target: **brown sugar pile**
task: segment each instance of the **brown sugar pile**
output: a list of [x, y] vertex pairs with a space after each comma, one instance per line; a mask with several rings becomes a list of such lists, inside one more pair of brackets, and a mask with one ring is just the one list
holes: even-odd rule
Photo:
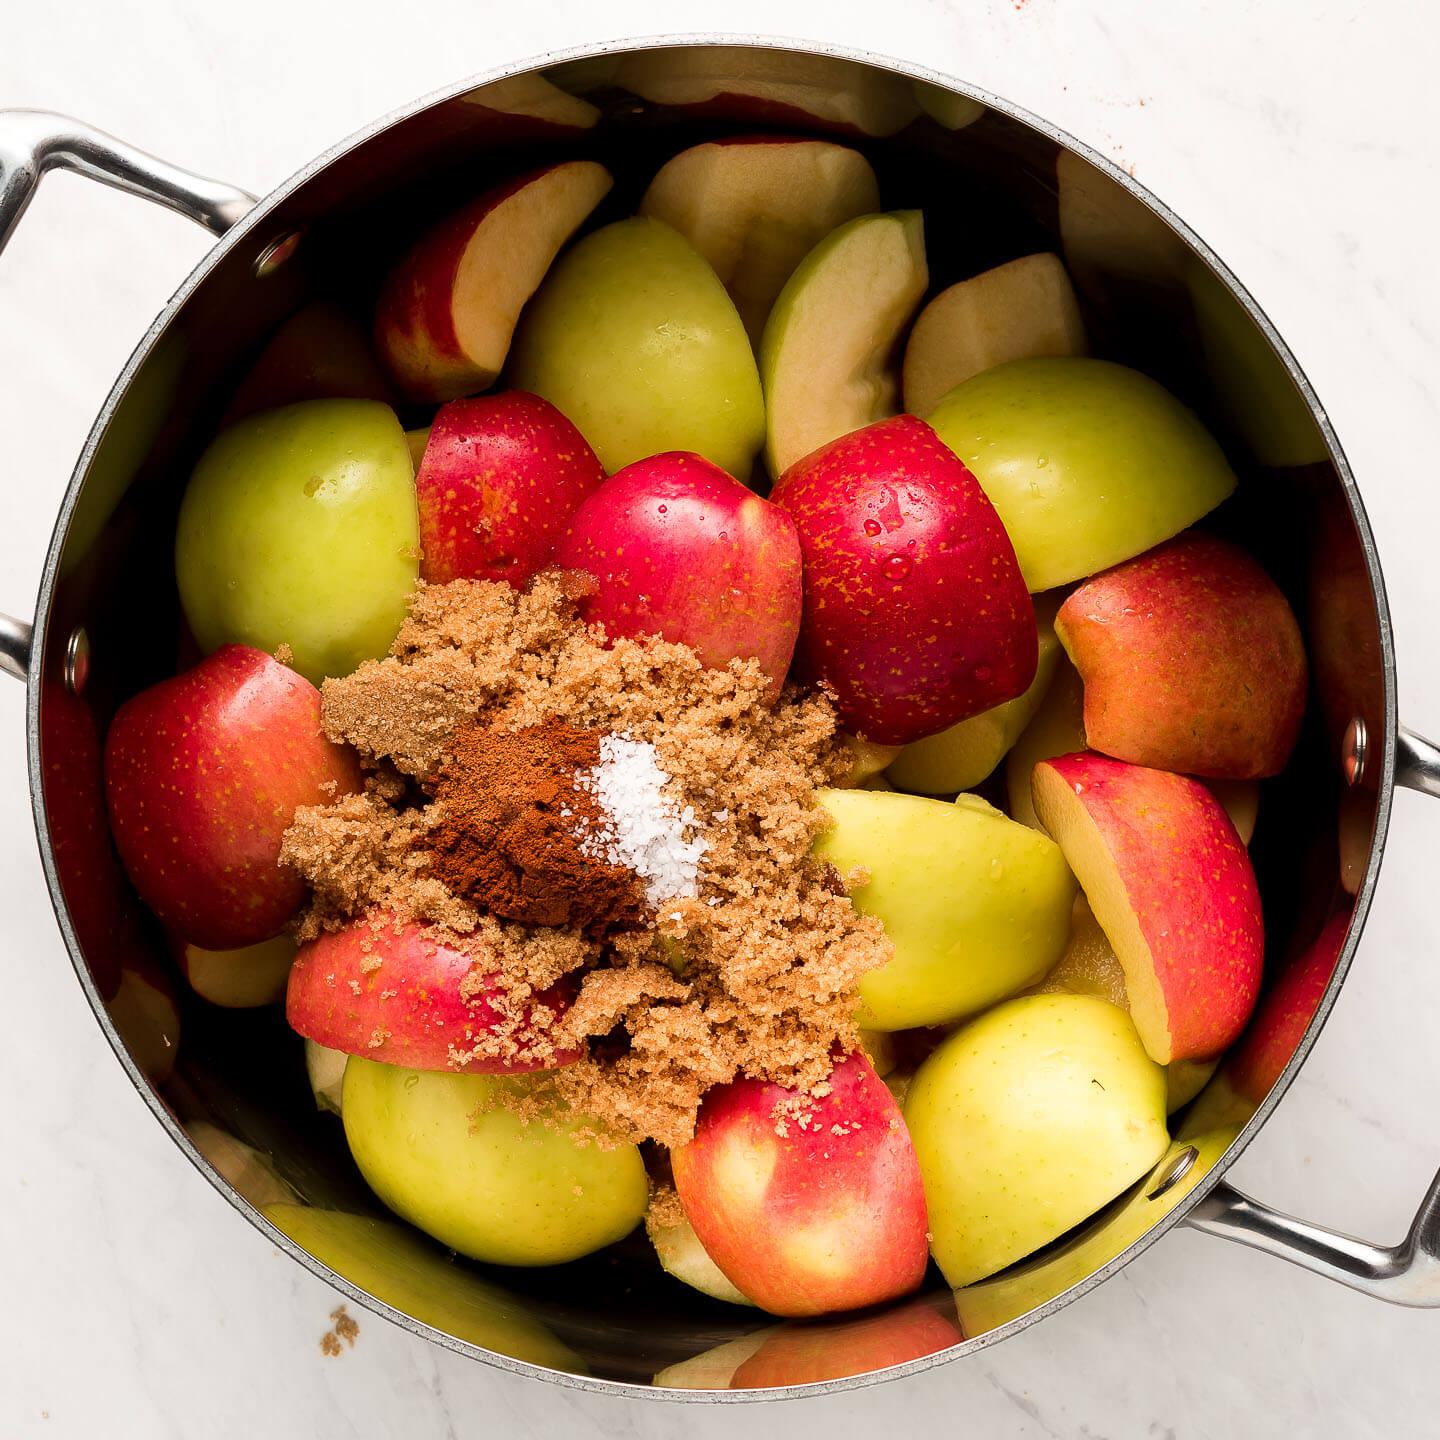
[[[471, 580], [420, 589], [389, 657], [323, 686], [323, 720], [331, 739], [353, 743], [373, 770], [364, 793], [298, 812], [281, 853], [315, 888], [302, 939], [379, 906], [440, 927], [452, 944], [471, 947], [523, 994], [575, 973], [577, 999], [554, 1027], [555, 1049], [583, 1048], [585, 1058], [534, 1078], [529, 1093], [537, 1114], [558, 1101], [599, 1119], [617, 1137], [679, 1146], [690, 1138], [703, 1092], [740, 1074], [821, 1091], [835, 1055], [855, 1048], [855, 986], [892, 953], [879, 921], [856, 913], [846, 893], [864, 874], [842, 877], [810, 855], [812, 840], [830, 823], [813, 792], [848, 775], [853, 758], [835, 738], [834, 709], [823, 695], [790, 688], [771, 706], [768, 679], [753, 660], [707, 670], [688, 647], [652, 640], [618, 639], [610, 646], [576, 617], [577, 579], [557, 572], [539, 576], [526, 591]], [[614, 925], [596, 925], [584, 902], [571, 900], [559, 924], [504, 922], [488, 886], [468, 883], [478, 867], [454, 791], [457, 776], [473, 779], [511, 745], [539, 746], [544, 736], [574, 742], [575, 731], [651, 746], [671, 807], [692, 818], [703, 846], [694, 893], [667, 899]], [[475, 822], [501, 835], [519, 798], [470, 796]]]

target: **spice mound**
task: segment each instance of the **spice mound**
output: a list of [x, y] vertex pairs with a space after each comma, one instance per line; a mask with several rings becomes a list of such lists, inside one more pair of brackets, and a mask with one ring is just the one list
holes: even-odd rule
[[577, 925], [594, 932], [636, 928], [642, 921], [645, 895], [637, 872], [609, 853], [614, 829], [597, 798], [594, 785], [580, 778], [598, 766], [602, 747], [600, 734], [554, 718], [512, 733], [490, 733], [473, 724], [456, 733], [434, 790], [438, 823], [413, 843], [430, 851], [432, 872], [452, 893], [499, 918], [545, 927]]
[[836, 739], [834, 711], [824, 695], [790, 688], [772, 705], [768, 679], [753, 660], [708, 670], [689, 648], [651, 638], [606, 640], [576, 616], [577, 578], [550, 571], [519, 593], [505, 585], [467, 581], [420, 588], [389, 656], [322, 686], [323, 723], [330, 738], [355, 745], [369, 771], [365, 793], [297, 812], [281, 856], [312, 883], [314, 899], [299, 928], [302, 941], [378, 907], [436, 927], [450, 945], [469, 952], [518, 1002], [571, 974], [576, 999], [550, 1031], [556, 1060], [577, 1049], [582, 1058], [530, 1078], [517, 1104], [543, 1118], [559, 1105], [597, 1118], [597, 1138], [682, 1144], [691, 1137], [704, 1091], [742, 1074], [822, 1094], [834, 1056], [855, 1048], [856, 983], [892, 953], [879, 921], [857, 914], [847, 892], [864, 874], [843, 877], [811, 856], [811, 841], [830, 823], [814, 792], [847, 776], [853, 757]]

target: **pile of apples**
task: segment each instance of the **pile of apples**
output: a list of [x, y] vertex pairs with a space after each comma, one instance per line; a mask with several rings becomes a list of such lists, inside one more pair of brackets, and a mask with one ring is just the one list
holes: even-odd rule
[[[479, 197], [420, 236], [379, 288], [373, 343], [328, 305], [301, 311], [258, 359], [225, 427], [197, 464], [179, 513], [175, 569], [187, 624], [206, 659], [121, 707], [106, 744], [110, 819], [121, 856], [202, 996], [237, 1005], [288, 998], [287, 1019], [311, 1043], [317, 1092], [340, 1112], [355, 1162], [385, 1204], [459, 1252], [507, 1265], [557, 1264], [625, 1236], [646, 1210], [647, 1172], [635, 1146], [576, 1148], [565, 1131], [531, 1133], [494, 1097], [530, 1081], [475, 1061], [458, 1074], [447, 1059], [492, 1017], [484, 995], [461, 997], [470, 963], [417, 925], [356, 926], [294, 952], [282, 931], [305, 897], [276, 855], [295, 806], [328, 802], [360, 785], [357, 758], [320, 734], [318, 683], [387, 653], [416, 581], [489, 580], [521, 586], [548, 564], [590, 572], [582, 615], [610, 635], [656, 635], [691, 646], [709, 666], [754, 658], [779, 692], [786, 679], [828, 687], [856, 754], [855, 787], [821, 793], [833, 821], [816, 853], [871, 876], [852, 901], [884, 922], [895, 956], [859, 986], [866, 1050], [837, 1059], [829, 1094], [799, 1104], [778, 1085], [742, 1078], [707, 1095], [694, 1141], [669, 1156], [686, 1223], [654, 1237], [668, 1270], [707, 1293], [795, 1317], [864, 1306], [914, 1290], [933, 1256], [951, 1286], [971, 1285], [1044, 1246], [1124, 1192], [1168, 1151], [1167, 1114], [1193, 1098], [1253, 1016], [1265, 961], [1261, 905], [1246, 846], [1262, 780], [1284, 767], [1306, 708], [1306, 654], [1286, 597], [1244, 551], [1191, 528], [1237, 484], [1221, 449], [1189, 410], [1149, 377], [1087, 354], [1086, 328], [1064, 267], [1054, 255], [1028, 255], [931, 297], [921, 213], [882, 211], [876, 175], [860, 152], [831, 141], [748, 135], [686, 149], [657, 173], [633, 215], [578, 233], [613, 187], [593, 160], [554, 163]], [[395, 406], [428, 423], [406, 432]]]

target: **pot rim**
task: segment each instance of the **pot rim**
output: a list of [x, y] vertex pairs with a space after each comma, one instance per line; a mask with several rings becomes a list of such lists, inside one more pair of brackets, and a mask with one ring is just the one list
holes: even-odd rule
[[737, 1403], [824, 1395], [912, 1376], [998, 1343], [1055, 1313], [1096, 1288], [1175, 1227], [1212, 1191], [1271, 1117], [1323, 1029], [1352, 963], [1377, 882], [1392, 808], [1397, 752], [1397, 681], [1393, 632], [1379, 556], [1353, 473], [1324, 409], [1293, 353], [1249, 291], [1198, 234], [1124, 168], [1056, 125], [977, 85], [907, 60], [856, 48], [788, 37], [704, 31], [592, 42], [520, 59], [448, 85], [379, 118], [325, 150], [268, 192], [206, 252], [156, 317], [122, 368], [92, 426], [62, 499], [44, 564], [33, 622], [33, 655], [45, 655], [49, 616], [68, 525], [100, 441], [142, 363], [200, 284], [228, 252], [255, 238], [276, 206], [342, 155], [425, 109], [493, 82], [571, 61], [663, 48], [725, 47], [789, 51], [862, 64], [958, 93], [1016, 120], [1095, 166], [1173, 229], [1232, 292], [1277, 354], [1315, 421], [1340, 479], [1360, 542], [1374, 601], [1380, 643], [1385, 711], [1375, 822], [1366, 866], [1341, 954], [1317, 1010], [1293, 1054], [1259, 1108], [1185, 1199], [1118, 1255], [1078, 1283], [1025, 1314], [957, 1345], [901, 1364], [835, 1379], [767, 1389], [687, 1390], [581, 1375], [522, 1361], [457, 1338], [389, 1305], [336, 1272], [289, 1238], [235, 1190], [207, 1161], [131, 1057], [113, 1023], [83, 955], [63, 899], [44, 807], [39, 723], [42, 664], [31, 667], [27, 682], [26, 728], [27, 764], [33, 817], [51, 904], [80, 984], [107, 1040], [135, 1090], [192, 1165], [265, 1240], [349, 1299], [420, 1338], [515, 1375], [554, 1382], [585, 1392], [676, 1401]]

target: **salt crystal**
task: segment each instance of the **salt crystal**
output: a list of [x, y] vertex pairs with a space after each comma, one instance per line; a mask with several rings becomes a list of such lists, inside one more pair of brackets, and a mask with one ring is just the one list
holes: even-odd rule
[[703, 837], [686, 840], [686, 830], [696, 824], [692, 807], [679, 811], [662, 789], [671, 777], [659, 767], [654, 745], [613, 734], [601, 738], [600, 764], [577, 775], [577, 782], [595, 794], [609, 824], [598, 832], [585, 835], [580, 842], [581, 852], [631, 869], [646, 882], [646, 900], [652, 905], [697, 894], [699, 861], [709, 846]]

